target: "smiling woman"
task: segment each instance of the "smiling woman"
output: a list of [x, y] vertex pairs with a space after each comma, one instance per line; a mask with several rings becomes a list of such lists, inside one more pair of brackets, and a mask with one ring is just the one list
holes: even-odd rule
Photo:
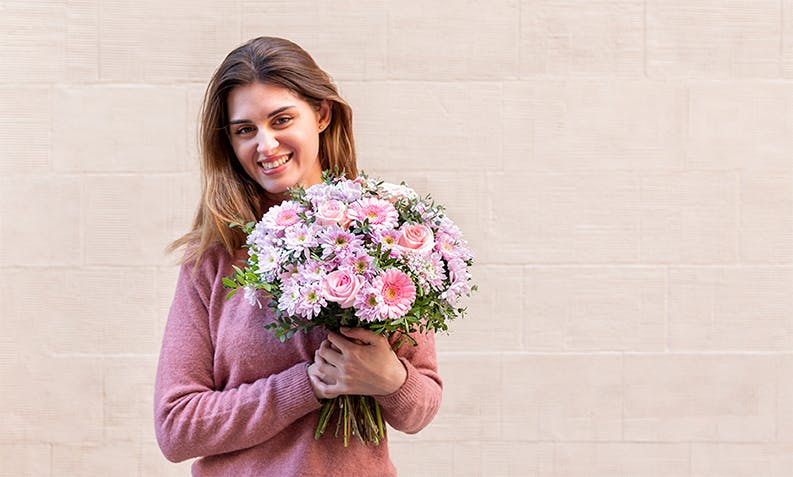
[[320, 182], [322, 170], [319, 158], [319, 138], [317, 133], [322, 131], [330, 119], [330, 107], [323, 99], [317, 112], [309, 104], [285, 88], [261, 83], [236, 87], [229, 95], [228, 101], [230, 138], [235, 154], [248, 176], [258, 183], [266, 193], [281, 196], [288, 188], [298, 184], [309, 186]]
[[[233, 266], [248, 257], [245, 234], [239, 227], [230, 228], [228, 223], [258, 221], [266, 211], [278, 211], [289, 187], [318, 185], [325, 170], [337, 170], [352, 179], [357, 176], [351, 112], [328, 76], [301, 47], [281, 38], [256, 38], [229, 53], [209, 83], [203, 104], [201, 129], [202, 195], [192, 230], [171, 244], [171, 249], [186, 247], [163, 339], [155, 386], [155, 431], [161, 449], [168, 460], [177, 461], [198, 457], [192, 468], [195, 476], [242, 475], [273, 476], [396, 476], [396, 470], [389, 457], [387, 436], [379, 445], [345, 447], [342, 439], [313, 437], [323, 400], [346, 394], [373, 396], [382, 410], [382, 418], [395, 429], [413, 434], [429, 424], [439, 407], [441, 392], [432, 333], [415, 335], [418, 346], [402, 346], [396, 353], [384, 336], [357, 327], [332, 334], [320, 326], [282, 343], [265, 327], [275, 321], [271, 307], [253, 308], [240, 293], [227, 301], [223, 278], [233, 274]], [[322, 210], [318, 221], [333, 216], [333, 210]]]

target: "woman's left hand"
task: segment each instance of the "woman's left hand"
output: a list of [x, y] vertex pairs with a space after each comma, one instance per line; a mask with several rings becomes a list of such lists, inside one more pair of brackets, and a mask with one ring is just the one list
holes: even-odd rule
[[341, 334], [332, 332], [315, 353], [315, 362], [309, 366], [308, 371], [313, 389], [318, 398], [330, 399], [342, 395], [386, 395], [397, 391], [407, 379], [407, 371], [392, 349], [387, 339], [383, 336], [362, 328], [341, 328]]

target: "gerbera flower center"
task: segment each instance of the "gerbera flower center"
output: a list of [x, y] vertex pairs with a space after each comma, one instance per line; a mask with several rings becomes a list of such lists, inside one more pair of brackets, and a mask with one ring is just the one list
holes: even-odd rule
[[388, 300], [392, 300], [398, 297], [400, 295], [399, 294], [396, 289], [392, 287], [388, 287], [384, 292], [384, 297]]

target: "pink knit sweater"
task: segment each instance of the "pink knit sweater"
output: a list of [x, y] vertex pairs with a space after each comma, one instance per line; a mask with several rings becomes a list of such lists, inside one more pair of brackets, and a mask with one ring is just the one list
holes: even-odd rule
[[[221, 277], [232, 275], [231, 265], [247, 255], [241, 249], [233, 259], [218, 245], [205, 255], [196, 274], [192, 276], [192, 262], [182, 266], [164, 335], [156, 378], [154, 406], [156, 436], [164, 456], [175, 462], [199, 456], [192, 468], [193, 476], [320, 476], [371, 477], [396, 476], [396, 470], [388, 456], [387, 441], [378, 446], [362, 446], [355, 439], [347, 449], [340, 439], [332, 436], [333, 424], [321, 439], [315, 440], [313, 436], [321, 404], [312, 392], [306, 369], [327, 333], [317, 328], [308, 334], [299, 333], [285, 343], [278, 342], [264, 327], [270, 319], [269, 308], [259, 309], [251, 306], [240, 293], [227, 301]], [[433, 335], [416, 335], [419, 346], [403, 345], [397, 353], [407, 370], [407, 381], [393, 394], [377, 397], [389, 426], [407, 433], [416, 433], [431, 421], [440, 405], [442, 384], [437, 372]]]

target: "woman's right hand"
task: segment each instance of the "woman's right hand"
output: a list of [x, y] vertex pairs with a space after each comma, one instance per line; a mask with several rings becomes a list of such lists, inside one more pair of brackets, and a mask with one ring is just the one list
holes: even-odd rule
[[387, 339], [383, 336], [361, 328], [341, 329], [341, 334], [332, 332], [315, 353], [315, 361], [307, 368], [313, 392], [318, 399], [331, 399], [341, 395], [388, 395], [399, 389], [407, 378], [407, 372], [403, 364], [397, 357]]

